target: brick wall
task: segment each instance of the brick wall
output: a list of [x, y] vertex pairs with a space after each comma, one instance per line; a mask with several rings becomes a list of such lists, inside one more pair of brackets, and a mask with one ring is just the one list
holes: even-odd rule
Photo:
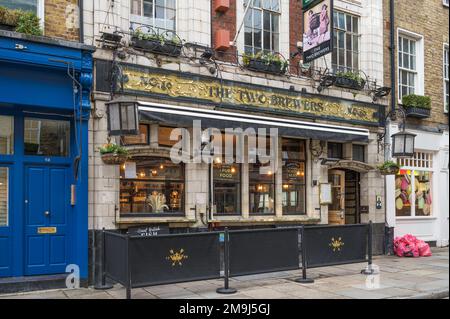
[[[303, 26], [302, 21], [303, 17], [302, 12], [302, 1], [290, 1], [290, 13], [289, 11], [290, 19], [290, 53], [297, 52], [297, 42], [302, 41]], [[290, 59], [291, 71], [292, 73], [296, 73], [298, 70], [297, 66], [302, 56], [298, 56]]]
[[73, 41], [79, 41], [79, 18], [78, 9], [74, 10], [78, 5], [78, 0], [45, 0], [45, 36], [63, 39]]
[[[449, 43], [449, 11], [448, 7], [443, 6], [442, 1], [438, 0], [432, 1], [424, 1], [415, 0], [411, 1], [395, 1], [395, 38], [397, 43], [397, 28], [401, 28], [422, 35], [424, 40], [424, 94], [430, 96], [432, 101], [432, 110], [430, 118], [422, 120], [408, 119], [408, 123], [415, 125], [421, 125], [434, 127], [438, 124], [443, 124], [448, 125], [448, 117], [444, 112], [443, 61], [443, 43]], [[384, 20], [384, 50], [385, 80], [386, 85], [390, 85], [390, 32], [389, 9], [389, 0], [384, 0], [383, 12]], [[398, 97], [398, 83], [395, 92]], [[396, 69], [398, 55], [396, 50]]]
[[[224, 13], [214, 11], [214, 1], [217, 0], [212, 0], [213, 4], [211, 11], [212, 35], [212, 47], [215, 48], [216, 44], [216, 31], [220, 29], [224, 29], [230, 31], [230, 41], [232, 41], [236, 34], [237, 30], [236, 11], [237, 9], [236, 4], [237, 0], [230, 0], [230, 6], [229, 10]], [[231, 47], [225, 51], [218, 51], [216, 54], [216, 58], [222, 61], [232, 62], [236, 62], [236, 47]]]

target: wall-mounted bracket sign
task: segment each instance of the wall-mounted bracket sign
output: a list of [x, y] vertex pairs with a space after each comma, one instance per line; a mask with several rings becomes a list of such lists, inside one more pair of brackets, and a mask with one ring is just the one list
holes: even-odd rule
[[[382, 105], [313, 94], [306, 94], [289, 90], [226, 80], [221, 81], [214, 77], [204, 76], [183, 72], [170, 71], [127, 64], [121, 64], [122, 75], [117, 86], [117, 93], [148, 96], [163, 100], [201, 104], [207, 104], [224, 108], [291, 116], [314, 119], [320, 119], [372, 126], [381, 126], [384, 119], [384, 106]], [[106, 61], [97, 60], [97, 90], [109, 92], [111, 86], [108, 79], [110, 63]]]

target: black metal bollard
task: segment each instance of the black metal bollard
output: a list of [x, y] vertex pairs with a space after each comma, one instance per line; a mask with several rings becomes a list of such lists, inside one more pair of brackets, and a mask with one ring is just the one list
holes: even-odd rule
[[215, 291], [220, 294], [233, 294], [237, 292], [238, 291], [234, 288], [230, 288], [229, 285], [229, 237], [228, 228], [225, 228], [224, 237], [224, 287], [220, 288], [219, 288]]
[[296, 282], [304, 284], [310, 284], [314, 283], [314, 279], [307, 278], [307, 269], [306, 250], [305, 237], [304, 226], [303, 226], [299, 229], [301, 229], [301, 246], [302, 266], [302, 277], [298, 279], [295, 280]]
[[97, 284], [94, 288], [94, 289], [99, 290], [108, 290], [113, 288], [113, 285], [109, 284], [106, 283], [106, 269], [105, 271], [106, 265], [106, 235], [105, 228], [103, 228], [102, 231], [102, 254], [101, 258], [102, 262], [101, 280], [101, 284], [99, 285]]
[[372, 266], [373, 264], [373, 253], [372, 249], [373, 243], [373, 223], [371, 220], [368, 225], [368, 263], [367, 267], [363, 270], [361, 272], [362, 274], [367, 275], [371, 275], [375, 272]]
[[126, 299], [131, 299], [131, 291], [132, 287], [131, 278], [131, 272], [130, 265], [129, 250], [130, 236], [131, 235], [127, 234], [126, 239], [126, 260], [126, 288]]

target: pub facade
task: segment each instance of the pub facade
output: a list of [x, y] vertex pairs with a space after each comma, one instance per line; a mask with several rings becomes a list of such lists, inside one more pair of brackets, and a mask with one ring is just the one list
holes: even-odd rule
[[[284, 0], [272, 1], [197, 1], [193, 4], [182, 1], [122, 1], [83, 10], [103, 11], [104, 15], [94, 14], [93, 21], [85, 21], [85, 42], [96, 45], [94, 69], [95, 74], [89, 147], [89, 213], [91, 278], [98, 278], [102, 229], [167, 233], [190, 232], [218, 229], [296, 226], [304, 224], [357, 224], [372, 221], [375, 225], [375, 251], [383, 254], [385, 233], [385, 201], [384, 178], [376, 168], [385, 161], [378, 138], [384, 124], [386, 100], [383, 90], [382, 57], [374, 53], [382, 51], [383, 37], [371, 31], [382, 29], [382, 16], [366, 16], [373, 9], [381, 10], [381, 3], [367, 0], [358, 5], [334, 1], [328, 26], [335, 35], [330, 53], [309, 63], [305, 63], [301, 30], [304, 10], [300, 2]], [[137, 106], [139, 115], [139, 135], [110, 136], [108, 107], [111, 101], [125, 101]], [[232, 154], [213, 155], [211, 163], [195, 161], [195, 154], [204, 150], [197, 136], [201, 131], [213, 129], [221, 137], [223, 146], [232, 146]], [[129, 152], [126, 161], [115, 164], [106, 161], [100, 150], [113, 143]], [[275, 166], [266, 167], [257, 146], [277, 147]], [[187, 161], [173, 162], [173, 148], [181, 145], [191, 151]], [[265, 136], [259, 135], [255, 146], [245, 134], [248, 130], [266, 128]], [[237, 141], [243, 141], [243, 162], [235, 161]], [[359, 76], [351, 85], [343, 80], [349, 71]], [[173, 129], [181, 129], [189, 134], [175, 134]], [[276, 139], [270, 135], [271, 129], [278, 132]]]

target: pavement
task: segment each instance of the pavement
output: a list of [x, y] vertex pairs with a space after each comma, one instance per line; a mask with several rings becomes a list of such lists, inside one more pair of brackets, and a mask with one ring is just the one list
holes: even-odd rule
[[[379, 267], [379, 274], [370, 277], [360, 274], [361, 270], [365, 268], [367, 264], [356, 264], [308, 269], [308, 276], [316, 281], [312, 284], [299, 284], [294, 281], [301, 276], [301, 271], [290, 271], [230, 278], [230, 286], [239, 290], [235, 295], [221, 295], [216, 293], [216, 289], [223, 286], [223, 280], [213, 280], [165, 285], [142, 288], [132, 290], [132, 299], [417, 299], [447, 299], [449, 295], [449, 248], [433, 249], [433, 256], [426, 258], [399, 258], [395, 256], [382, 256], [374, 258], [374, 267]], [[91, 288], [55, 290], [5, 295], [0, 295], [0, 299], [125, 299], [125, 289], [120, 285], [115, 285], [113, 289], [102, 291]]]

